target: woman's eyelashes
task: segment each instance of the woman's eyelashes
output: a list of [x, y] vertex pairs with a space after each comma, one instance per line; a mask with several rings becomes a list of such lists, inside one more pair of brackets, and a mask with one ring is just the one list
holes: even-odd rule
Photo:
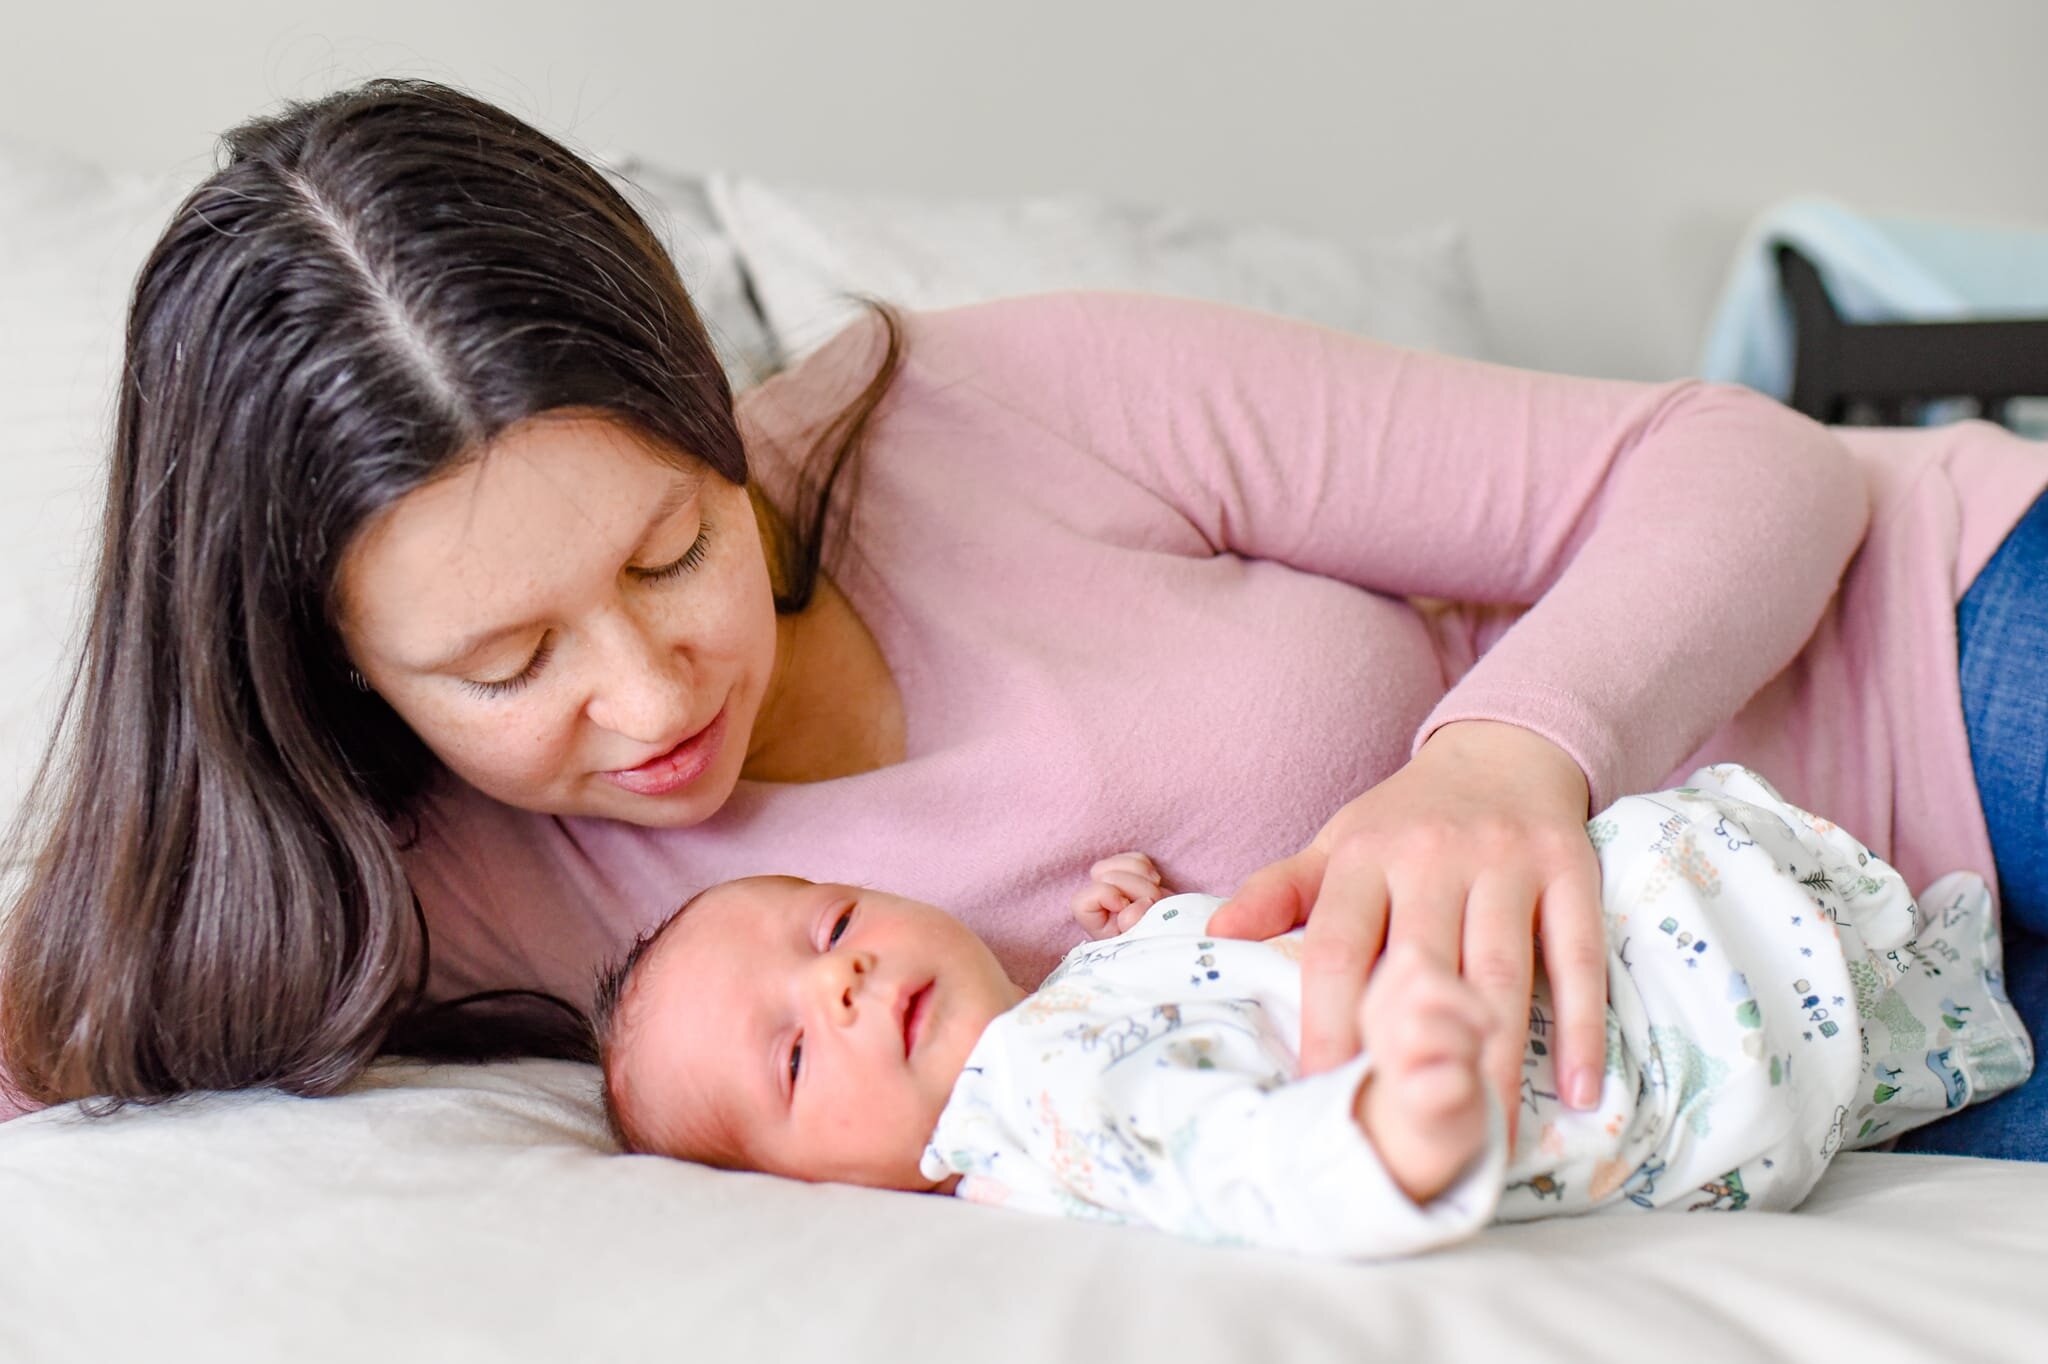
[[[546, 635], [521, 670], [508, 678], [486, 681], [463, 679], [463, 686], [484, 697], [497, 698], [515, 693], [537, 677], [551, 655], [553, 648], [553, 635]], [[708, 520], [703, 522], [693, 543], [679, 558], [665, 565], [650, 569], [629, 568], [629, 572], [638, 580], [644, 582], [662, 582], [678, 577], [700, 567], [707, 555], [711, 526]]]
[[651, 582], [668, 580], [693, 570], [701, 565], [706, 556], [712, 527], [709, 520], [701, 522], [697, 536], [688, 549], [677, 559], [665, 565], [650, 569], [631, 569], [633, 575], [643, 581]]
[[544, 635], [531, 657], [519, 672], [508, 678], [490, 681], [463, 679], [463, 685], [472, 691], [490, 698], [502, 697], [518, 691], [532, 681], [545, 665], [553, 650], [553, 635]]

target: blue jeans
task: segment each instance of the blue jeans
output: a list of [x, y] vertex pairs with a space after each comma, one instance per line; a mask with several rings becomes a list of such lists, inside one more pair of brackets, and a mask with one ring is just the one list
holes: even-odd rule
[[[1998, 876], [2003, 923], [2006, 985], [2043, 1058], [2048, 1058], [2048, 494], [2043, 495], [2022, 518], [1965, 594], [1957, 610], [1962, 700], [1975, 775], [1988, 822]], [[1896, 1150], [2048, 1161], [2048, 1066], [2038, 1065], [2031, 1079], [2011, 1092], [1905, 1135]]]

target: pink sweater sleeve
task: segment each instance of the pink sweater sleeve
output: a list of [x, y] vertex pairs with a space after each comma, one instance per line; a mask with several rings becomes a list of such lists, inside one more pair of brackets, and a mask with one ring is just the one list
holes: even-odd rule
[[1032, 413], [1163, 499], [1213, 551], [1279, 561], [1383, 593], [1530, 607], [1444, 696], [1413, 738], [1417, 747], [1440, 725], [1473, 717], [1511, 721], [1543, 734], [1572, 754], [1589, 777], [1593, 806], [1655, 784], [1795, 657], [1816, 626], [1868, 524], [1868, 489], [1849, 452], [1827, 429], [1749, 390], [1685, 382], [1657, 386], [1548, 375], [1411, 351], [1304, 323], [1203, 303], [1122, 294], [1073, 294], [995, 304], [950, 315], [975, 333], [973, 383]]

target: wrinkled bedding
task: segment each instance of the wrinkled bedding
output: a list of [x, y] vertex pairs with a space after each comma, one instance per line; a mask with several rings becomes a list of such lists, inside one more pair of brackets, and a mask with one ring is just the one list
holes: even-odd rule
[[[325, 1361], [830, 1360], [834, 1364], [1172, 1359], [1183, 1364], [1278, 1360], [2022, 1360], [2048, 1356], [2048, 1166], [1871, 1154], [1842, 1157], [1801, 1213], [1617, 1217], [1498, 1228], [1457, 1249], [1395, 1264], [1350, 1265], [1199, 1246], [1143, 1230], [1055, 1221], [927, 1197], [795, 1184], [612, 1153], [589, 1068], [528, 1061], [473, 1068], [382, 1063], [344, 1096], [311, 1102], [277, 1094], [201, 1095], [92, 1122], [65, 1108], [0, 1125], [0, 1361]], [[905, 205], [726, 182], [721, 222], [705, 188], [645, 166], [632, 166], [740, 382], [798, 347], [741, 309], [752, 286], [795, 328], [840, 291], [897, 291], [935, 280], [958, 292], [913, 294], [924, 305], [1078, 283], [1160, 288], [1296, 313], [1348, 298], [1354, 311], [1322, 321], [1479, 355], [1477, 288], [1455, 232], [1371, 248], [1308, 247], [1274, 232], [1181, 222], [1170, 262], [1106, 249], [1151, 230], [1107, 208], [1062, 208], [1065, 255], [1013, 230], [1032, 216], [1013, 206], [926, 205], [913, 238]], [[49, 728], [87, 565], [126, 288], [190, 171], [146, 183], [67, 161], [0, 155], [0, 292], [12, 309], [0, 335], [9, 494], [0, 511], [0, 814], [10, 814]], [[1058, 273], [1104, 259], [1128, 263], [1125, 277]]]
[[310, 1101], [277, 1094], [201, 1095], [88, 1122], [68, 1107], [0, 1125], [0, 1359], [565, 1361], [647, 1359], [966, 1360], [981, 1364], [1078, 1358], [1207, 1361], [1434, 1359], [2035, 1359], [2048, 1328], [2048, 1166], [1882, 1154], [1844, 1156], [1799, 1214], [1645, 1214], [1495, 1228], [1468, 1245], [1406, 1262], [1355, 1266], [1185, 1243], [1151, 1231], [1051, 1220], [932, 1197], [800, 1184], [612, 1153], [596, 1104], [593, 1069], [532, 1060], [472, 1068], [383, 1062], [344, 1096]]

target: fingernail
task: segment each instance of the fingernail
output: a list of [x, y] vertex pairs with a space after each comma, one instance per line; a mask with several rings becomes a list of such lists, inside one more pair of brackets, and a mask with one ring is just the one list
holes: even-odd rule
[[1592, 1108], [1597, 1104], [1600, 1092], [1600, 1077], [1594, 1070], [1582, 1068], [1573, 1073], [1568, 1090], [1568, 1102], [1574, 1108], [1583, 1110]]

